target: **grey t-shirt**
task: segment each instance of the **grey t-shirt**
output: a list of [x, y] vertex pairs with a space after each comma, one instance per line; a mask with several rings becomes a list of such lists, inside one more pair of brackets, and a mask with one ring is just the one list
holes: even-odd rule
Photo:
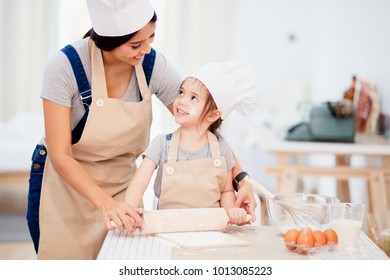
[[[61, 105], [71, 108], [71, 116], [72, 130], [84, 114], [84, 108], [80, 98], [76, 80], [69, 60], [63, 52], [59, 51], [52, 56], [46, 66], [44, 76], [41, 97]], [[173, 66], [168, 62], [162, 54], [156, 51], [156, 58], [149, 86], [151, 93], [156, 95], [165, 106], [173, 103], [183, 79]], [[91, 81], [91, 62], [88, 49], [89, 37], [72, 44], [80, 58], [89, 82]], [[134, 70], [127, 90], [120, 100], [127, 102], [135, 102], [139, 101], [139, 89]]]
[[[149, 145], [143, 154], [145, 156], [152, 160], [158, 167], [157, 173], [155, 178], [154, 189], [155, 196], [158, 198], [160, 196], [161, 190], [162, 173], [163, 165], [167, 162], [168, 154], [168, 149], [170, 141], [170, 135], [167, 141], [167, 135], [158, 135]], [[180, 147], [178, 150], [177, 161], [185, 161], [208, 157], [211, 157], [211, 153], [208, 141], [202, 146], [202, 148], [195, 152], [190, 152], [183, 150]], [[232, 151], [228, 143], [222, 136], [217, 136], [218, 140], [221, 154], [225, 159], [227, 167], [227, 171], [231, 170], [234, 166], [235, 163], [233, 159]]]

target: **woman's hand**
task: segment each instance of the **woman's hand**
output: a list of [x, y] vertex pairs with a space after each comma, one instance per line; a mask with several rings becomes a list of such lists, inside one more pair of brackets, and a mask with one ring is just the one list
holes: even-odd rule
[[[137, 228], [141, 228], [145, 227], [144, 221], [141, 217], [143, 210], [142, 208], [132, 208], [126, 203], [122, 201], [117, 201], [112, 198], [109, 202], [105, 204], [101, 211], [103, 215], [104, 221], [106, 225], [106, 230], [112, 230], [116, 227], [121, 231], [126, 230], [132, 234], [134, 233]], [[115, 226], [114, 228], [113, 223]]]
[[232, 208], [228, 210], [228, 215], [230, 220], [229, 223], [231, 224], [242, 225], [247, 223], [246, 218], [247, 214], [245, 210], [242, 208]]
[[255, 222], [256, 218], [255, 213], [255, 209], [257, 205], [256, 201], [255, 200], [252, 187], [250, 183], [246, 181], [246, 178], [245, 178], [239, 182], [239, 188], [237, 194], [237, 198], [234, 207], [239, 207], [244, 209], [248, 214], [252, 216], [252, 221]]

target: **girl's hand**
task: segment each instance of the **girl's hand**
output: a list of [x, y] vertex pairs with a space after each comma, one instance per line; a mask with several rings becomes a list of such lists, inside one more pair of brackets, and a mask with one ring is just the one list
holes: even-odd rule
[[[106, 203], [102, 210], [103, 217], [107, 230], [113, 230], [117, 228], [121, 231], [126, 230], [132, 234], [133, 234], [137, 228], [143, 228], [145, 225], [143, 220], [140, 215], [144, 212], [142, 208], [132, 208], [126, 203], [122, 201], [116, 201], [115, 199], [111, 199], [110, 203]], [[115, 226], [114, 228], [113, 223]]]
[[229, 208], [228, 215], [230, 220], [230, 224], [243, 225], [247, 223], [246, 218], [247, 214], [245, 210], [242, 208], [231, 208], [230, 210]]
[[256, 201], [255, 200], [252, 187], [250, 183], [246, 182], [245, 178], [239, 184], [240, 188], [238, 190], [237, 194], [237, 198], [234, 206], [243, 208], [248, 214], [252, 216], [252, 221], [255, 222], [256, 218], [255, 213], [255, 209], [257, 205]]

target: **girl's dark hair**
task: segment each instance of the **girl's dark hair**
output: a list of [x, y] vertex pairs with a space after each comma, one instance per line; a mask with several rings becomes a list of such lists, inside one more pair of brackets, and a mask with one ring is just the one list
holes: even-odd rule
[[[207, 114], [215, 110], [218, 110], [218, 108], [212, 96], [206, 87], [204, 85], [204, 87], [208, 94], [206, 99], [204, 108], [202, 113], [200, 117], [203, 119], [207, 117]], [[218, 130], [221, 127], [222, 121], [221, 117], [212, 123], [208, 129], [211, 132], [216, 135], [219, 135]]]
[[[91, 38], [99, 49], [106, 51], [111, 51], [129, 41], [138, 31], [137, 31], [133, 33], [122, 36], [113, 37], [105, 36], [101, 36], [96, 33], [92, 27], [86, 34], [85, 34], [83, 38], [90, 36]], [[153, 16], [150, 21], [151, 22], [156, 22], [157, 20], [157, 16], [155, 12]]]
[[[204, 118], [206, 114], [213, 111], [218, 109], [216, 104], [211, 94], [208, 94], [205, 105], [204, 110], [202, 113], [202, 115]], [[221, 127], [222, 121], [221, 117], [220, 117], [210, 125], [209, 130], [210, 131], [214, 134], [218, 135], [218, 129]]]

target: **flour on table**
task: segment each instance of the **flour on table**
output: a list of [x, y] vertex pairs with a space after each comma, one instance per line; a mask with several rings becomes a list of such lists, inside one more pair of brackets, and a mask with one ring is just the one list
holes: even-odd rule
[[155, 237], [163, 238], [172, 242], [178, 245], [183, 248], [188, 249], [204, 249], [211, 248], [230, 247], [245, 246], [249, 245], [249, 242], [222, 232], [216, 231], [202, 231], [198, 232], [188, 232], [168, 233], [156, 234]]

